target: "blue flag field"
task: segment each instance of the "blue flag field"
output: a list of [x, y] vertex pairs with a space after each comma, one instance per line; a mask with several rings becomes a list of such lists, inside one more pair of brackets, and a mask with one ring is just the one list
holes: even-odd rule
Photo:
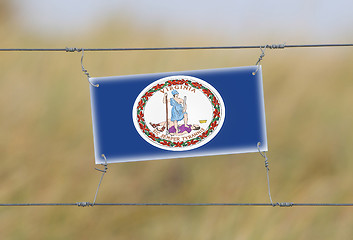
[[267, 151], [267, 143], [262, 75], [261, 68], [254, 76], [257, 66], [242, 67], [148, 74], [109, 77], [89, 78], [93, 84], [99, 84], [99, 87], [90, 86], [95, 159], [96, 164], [105, 163], [102, 154], [106, 156], [108, 163], [194, 157], [254, 152], [258, 151], [257, 142], [261, 142], [260, 151]]

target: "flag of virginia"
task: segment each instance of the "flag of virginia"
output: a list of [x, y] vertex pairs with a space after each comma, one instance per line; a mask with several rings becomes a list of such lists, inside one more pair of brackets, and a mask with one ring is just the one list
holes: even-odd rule
[[257, 66], [216, 69], [123, 76], [93, 78], [89, 80], [94, 84], [99, 84], [99, 87], [90, 86], [95, 154], [96, 164], [103, 163], [102, 153], [106, 156], [108, 163], [202, 156], [251, 152], [257, 151], [257, 143], [261, 142], [261, 151], [267, 151], [267, 144], [262, 76], [261, 69], [254, 75]]

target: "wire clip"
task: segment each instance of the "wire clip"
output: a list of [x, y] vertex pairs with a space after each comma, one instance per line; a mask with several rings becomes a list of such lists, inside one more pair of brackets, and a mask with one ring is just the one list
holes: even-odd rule
[[275, 204], [273, 204], [273, 207], [277, 206], [282, 207], [291, 207], [295, 204], [292, 202], [286, 202], [278, 203], [278, 202]]
[[72, 48], [66, 47], [65, 50], [67, 52], [80, 52], [84, 50], [81, 48], [74, 48], [76, 47]]
[[87, 77], [87, 79], [90, 84], [91, 85], [95, 87], [99, 87], [99, 84], [93, 84], [90, 80], [90, 75], [86, 69], [84, 68], [83, 64], [84, 52], [84, 48], [74, 48], [76, 47], [72, 48], [66, 47], [65, 50], [67, 52], [82, 52], [81, 61], [81, 67], [82, 71]]
[[284, 49], [286, 47], [285, 43], [281, 44], [278, 44], [266, 45], [265, 48], [274, 49]]
[[261, 54], [259, 57], [259, 58], [255, 65], [257, 65], [257, 67], [256, 71], [251, 74], [253, 75], [257, 75], [255, 74], [259, 71], [260, 67], [260, 63], [264, 57], [265, 56], [265, 52], [266, 48], [273, 49], [284, 49], [285, 47], [285, 43], [283, 44], [274, 44], [270, 45], [260, 46]]
[[257, 75], [255, 74], [259, 71], [260, 67], [260, 63], [265, 55], [265, 51], [268, 45], [266, 45], [263, 50], [262, 46], [261, 48], [260, 46], [261, 54], [262, 55], [260, 55], [258, 60], [255, 65], [257, 65], [257, 67], [256, 71], [251, 74], [253, 75]]
[[265, 158], [265, 167], [269, 172], [270, 168], [269, 170], [269, 164], [268, 159], [266, 155], [266, 153], [262, 152], [261, 153], [260, 147], [261, 143], [259, 142], [258, 141], [257, 146], [258, 150], [262, 157]]
[[107, 160], [104, 154], [100, 155], [104, 158], [105, 162], [104, 164], [100, 164], [104, 166], [104, 167], [103, 171], [102, 169], [95, 168], [96, 170], [101, 172], [106, 173], [108, 168], [107, 166], [108, 166]]
[[78, 202], [75, 204], [79, 207], [86, 207], [93, 206], [93, 204], [89, 202]]

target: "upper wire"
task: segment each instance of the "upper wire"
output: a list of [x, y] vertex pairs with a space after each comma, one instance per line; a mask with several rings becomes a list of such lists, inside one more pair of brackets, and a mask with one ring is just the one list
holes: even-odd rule
[[217, 46], [183, 47], [148, 47], [126, 48], [67, 48], [69, 47], [63, 48], [0, 48], [0, 51], [8, 51], [6, 52], [15, 51], [19, 52], [24, 51], [39, 51], [44, 52], [49, 51], [54, 52], [52, 51], [58, 52], [62, 51], [67, 52], [81, 52], [82, 50], [87, 51], [159, 51], [168, 50], [166, 51], [173, 50], [217, 50], [226, 49], [224, 50], [231, 49], [253, 49], [266, 48], [273, 49], [296, 48], [307, 48], [330, 47], [352, 47], [353, 43], [345, 43], [341, 44], [333, 43], [328, 44], [297, 44], [293, 45], [281, 44], [259, 45], [237, 46]]

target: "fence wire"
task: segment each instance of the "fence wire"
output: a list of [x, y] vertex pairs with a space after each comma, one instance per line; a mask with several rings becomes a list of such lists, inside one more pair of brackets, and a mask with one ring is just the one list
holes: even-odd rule
[[[70, 206], [84, 207], [105, 206], [121, 206], [119, 207], [128, 206], [143, 206], [158, 207], [162, 206], [167, 207], [190, 207], [194, 206], [205, 207], [213, 206], [224, 207], [352, 207], [353, 203], [305, 203], [279, 202], [273, 203], [270, 192], [268, 170], [268, 163], [266, 164], [269, 195], [271, 203], [96, 203], [97, 193], [103, 177], [106, 170], [98, 170], [104, 172], [99, 183], [93, 203], [89, 202], [63, 203], [0, 203], [0, 207], [31, 207]], [[353, 43], [336, 44], [329, 43], [331, 44], [282, 44], [260, 45], [236, 46], [207, 46], [185, 47], [154, 47], [122, 48], [72, 48], [68, 47], [64, 48], [0, 48], [0, 52], [61, 52], [108, 51], [162, 51], [185, 50], [220, 50], [243, 49], [274, 49], [297, 48], [310, 48], [333, 47], [352, 47]], [[265, 164], [267, 160], [267, 156], [260, 153], [266, 159]]]
[[298, 48], [309, 48], [332, 47], [352, 47], [353, 43], [347, 43], [339, 44], [335, 43], [333, 44], [328, 44], [272, 44], [266, 45], [230, 46], [206, 46], [184, 47], [147, 47], [125, 48], [78, 48], [74, 47], [72, 48], [68, 47], [64, 48], [0, 48], [0, 51], [7, 52], [37, 52], [35, 51], [44, 52], [65, 52], [98, 51], [161, 51], [184, 50], [219, 50], [242, 49], [257, 49], [261, 48], [272, 49]]
[[79, 202], [74, 203], [4, 203], [0, 204], [0, 207], [36, 207], [65, 206], [90, 207], [99, 206], [123, 207], [124, 206], [138, 206], [161, 207], [191, 207], [195, 206], [204, 207], [216, 206], [221, 207], [353, 207], [353, 203], [296, 203], [288, 202], [266, 203], [101, 203]]

